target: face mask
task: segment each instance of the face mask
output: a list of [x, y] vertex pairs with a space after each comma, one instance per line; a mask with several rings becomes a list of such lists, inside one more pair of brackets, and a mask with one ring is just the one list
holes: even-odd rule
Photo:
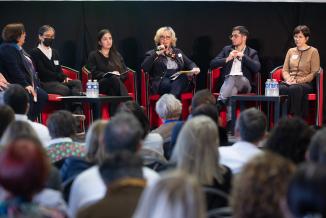
[[47, 47], [51, 47], [53, 45], [54, 39], [50, 38], [44, 38], [43, 45]]

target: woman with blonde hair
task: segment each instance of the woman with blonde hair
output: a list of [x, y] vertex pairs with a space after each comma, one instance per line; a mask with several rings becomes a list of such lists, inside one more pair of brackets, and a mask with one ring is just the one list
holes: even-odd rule
[[202, 218], [206, 217], [205, 212], [205, 202], [202, 191], [196, 179], [180, 171], [176, 171], [165, 175], [158, 181], [151, 186], [148, 186], [143, 193], [133, 218], [163, 218], [167, 217], [180, 218]]
[[232, 175], [230, 169], [220, 164], [219, 163], [219, 155], [218, 151], [219, 141], [219, 137], [217, 126], [212, 119], [206, 116], [197, 116], [186, 122], [179, 135], [173, 152], [171, 160], [176, 162], [178, 168], [186, 172], [187, 173], [196, 177], [201, 185], [208, 189], [212, 188], [222, 194], [220, 195], [214, 195], [211, 193], [207, 192], [207, 205], [208, 209], [225, 206], [228, 204], [227, 200], [227, 196], [231, 188], [231, 179]]
[[144, 60], [141, 66], [143, 70], [149, 73], [150, 77], [150, 85], [151, 93], [155, 94], [157, 93], [161, 94], [170, 93], [174, 95], [179, 98], [182, 93], [187, 91], [189, 88], [188, 86], [189, 82], [188, 78], [186, 74], [182, 74], [175, 78], [171, 78], [172, 75], [180, 71], [188, 70], [191, 71], [190, 74], [198, 74], [200, 70], [193, 61], [190, 60], [180, 49], [176, 48], [176, 43], [177, 39], [174, 30], [170, 27], [166, 26], [158, 29], [154, 38], [155, 45], [157, 46], [156, 48], [147, 52]]

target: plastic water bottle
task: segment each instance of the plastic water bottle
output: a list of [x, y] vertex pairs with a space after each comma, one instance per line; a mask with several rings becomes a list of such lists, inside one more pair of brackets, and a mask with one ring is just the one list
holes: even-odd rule
[[271, 96], [271, 79], [267, 79], [267, 81], [265, 83], [265, 96]]
[[88, 97], [92, 97], [92, 81], [90, 80], [89, 79], [86, 85], [86, 96]]
[[99, 84], [97, 80], [94, 80], [93, 83], [93, 97], [98, 97], [99, 95]]
[[279, 96], [279, 82], [278, 84], [277, 80], [273, 79], [274, 88], [273, 92], [273, 96]]

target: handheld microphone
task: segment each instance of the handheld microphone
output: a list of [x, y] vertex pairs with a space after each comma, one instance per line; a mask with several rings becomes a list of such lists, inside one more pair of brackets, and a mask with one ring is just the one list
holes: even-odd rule
[[160, 45], [156, 47], [155, 51], [159, 51], [163, 50], [167, 48], [167, 46], [161, 45]]

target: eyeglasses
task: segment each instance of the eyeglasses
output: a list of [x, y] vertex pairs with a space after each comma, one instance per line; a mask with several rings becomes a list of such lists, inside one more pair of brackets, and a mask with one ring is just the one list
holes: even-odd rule
[[302, 39], [307, 37], [305, 37], [300, 35], [296, 35], [292, 37], [295, 39]]
[[171, 36], [162, 36], [164, 35], [160, 36], [160, 38], [161, 40], [168, 39], [168, 40], [171, 39]]
[[42, 36], [45, 38], [49, 38], [54, 39], [56, 37], [53, 35], [49, 35], [47, 34]]
[[233, 34], [229, 36], [230, 39], [235, 38], [237, 38], [241, 36], [240, 34]]

